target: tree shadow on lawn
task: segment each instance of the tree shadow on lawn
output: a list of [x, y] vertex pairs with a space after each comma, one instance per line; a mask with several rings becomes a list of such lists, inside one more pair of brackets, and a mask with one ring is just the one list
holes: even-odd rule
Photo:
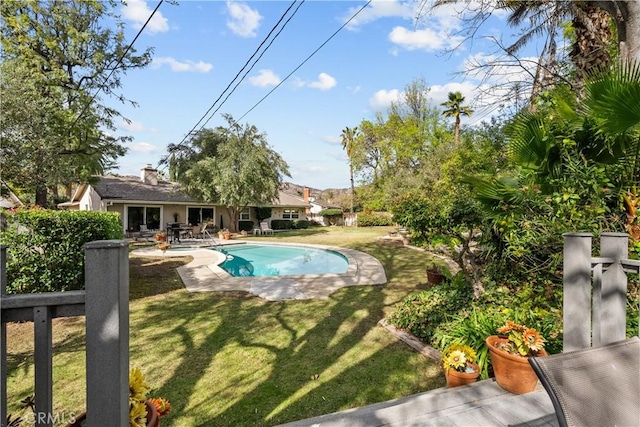
[[[165, 421], [170, 425], [235, 426], [272, 425], [320, 415], [348, 408], [399, 397], [396, 390], [399, 385], [409, 394], [442, 386], [443, 382], [437, 363], [427, 361], [383, 331], [376, 330], [378, 321], [383, 317], [389, 297], [387, 287], [383, 286], [359, 286], [342, 289], [325, 300], [267, 302], [256, 297], [230, 296], [224, 293], [200, 294], [181, 299], [181, 303], [168, 307], [169, 301], [154, 301], [143, 308], [146, 314], [137, 328], [168, 321], [166, 313], [169, 309], [175, 322], [167, 325], [160, 336], [145, 338], [149, 345], [167, 339], [172, 341], [166, 345], [175, 352], [164, 356], [179, 358], [172, 375], [154, 395], [168, 397], [174, 408]], [[383, 248], [376, 251], [383, 254], [393, 273], [397, 269], [416, 268], [402, 259], [396, 261], [397, 252]], [[163, 360], [156, 360], [144, 370], [163, 369]], [[391, 300], [397, 300], [396, 294], [407, 289], [393, 289]], [[192, 330], [195, 324], [200, 325], [200, 331]]]
[[129, 274], [130, 285], [129, 296], [130, 301], [166, 293], [185, 288], [179, 276], [176, 269], [192, 261], [193, 257], [189, 256], [179, 257], [156, 257], [129, 256], [129, 263], [130, 267]]

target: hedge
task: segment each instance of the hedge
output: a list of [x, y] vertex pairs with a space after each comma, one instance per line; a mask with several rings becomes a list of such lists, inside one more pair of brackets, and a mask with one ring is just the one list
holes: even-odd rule
[[84, 253], [83, 246], [90, 241], [123, 239], [123, 232], [121, 218], [117, 213], [109, 212], [75, 211], [57, 211], [41, 209], [28, 210], [20, 209], [16, 211], [11, 210], [2, 212], [7, 221], [7, 229], [0, 235], [0, 243], [7, 246], [7, 293], [31, 293], [84, 289]]
[[252, 231], [254, 228], [254, 222], [249, 220], [242, 220], [240, 221], [239, 222], [239, 231]]
[[289, 230], [293, 228], [293, 221], [291, 220], [278, 219], [274, 219], [272, 220], [271, 221], [271, 228], [274, 230]]
[[357, 224], [359, 227], [380, 226], [390, 226], [395, 224], [395, 223], [391, 215], [372, 213], [366, 213], [362, 212], [358, 213], [357, 220]]

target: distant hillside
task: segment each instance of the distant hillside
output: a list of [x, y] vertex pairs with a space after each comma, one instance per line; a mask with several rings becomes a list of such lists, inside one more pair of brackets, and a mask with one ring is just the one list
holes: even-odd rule
[[302, 198], [303, 194], [304, 188], [309, 188], [310, 192], [310, 197], [313, 197], [317, 200], [322, 200], [330, 204], [335, 204], [336, 206], [340, 206], [340, 200], [345, 200], [350, 194], [350, 188], [331, 188], [322, 190], [310, 187], [303, 186], [289, 182], [285, 182], [282, 186], [282, 190], [287, 193]]

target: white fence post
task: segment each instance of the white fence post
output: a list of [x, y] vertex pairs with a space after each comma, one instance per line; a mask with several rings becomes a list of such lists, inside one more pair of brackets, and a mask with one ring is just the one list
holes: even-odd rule
[[591, 253], [592, 233], [564, 233], [563, 263], [563, 351], [566, 352], [591, 347]]
[[621, 261], [628, 259], [628, 239], [629, 235], [625, 233], [603, 232], [601, 236], [601, 258], [612, 258], [614, 262], [602, 273], [602, 283], [600, 307], [601, 318], [599, 320], [600, 329], [599, 333], [601, 345], [623, 340], [626, 336], [626, 309], [627, 279]]

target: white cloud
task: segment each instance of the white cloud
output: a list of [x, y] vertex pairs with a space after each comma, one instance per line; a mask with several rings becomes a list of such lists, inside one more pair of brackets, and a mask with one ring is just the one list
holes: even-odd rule
[[249, 81], [251, 85], [263, 87], [270, 86], [274, 86], [278, 85], [281, 81], [278, 75], [275, 74], [272, 70], [266, 69], [261, 69], [258, 76], [250, 77]]
[[125, 119], [121, 119], [119, 124], [119, 128], [128, 132], [140, 132], [148, 130], [144, 127], [141, 123], [130, 120], [128, 123]]
[[384, 110], [391, 106], [391, 102], [398, 102], [402, 97], [402, 93], [396, 89], [388, 90], [383, 89], [378, 91], [370, 98], [369, 103], [370, 106], [373, 110], [378, 111]]
[[172, 71], [177, 72], [194, 72], [207, 73], [213, 69], [213, 65], [202, 61], [195, 62], [187, 60], [188, 61], [181, 62], [171, 57], [157, 57], [152, 59], [151, 67], [156, 69], [161, 67], [163, 65], [169, 65]]
[[263, 18], [256, 9], [252, 9], [246, 4], [237, 2], [227, 1], [227, 10], [231, 18], [227, 22], [227, 27], [236, 35], [247, 38], [256, 36], [256, 32]]
[[437, 32], [429, 28], [417, 30], [409, 30], [403, 27], [397, 26], [389, 33], [389, 40], [394, 43], [408, 50], [421, 50], [432, 51], [457, 45], [460, 41], [460, 37], [453, 37], [441, 31]]
[[318, 80], [310, 82], [305, 82], [304, 80], [297, 78], [295, 79], [293, 84], [297, 87], [308, 87], [318, 89], [324, 91], [328, 90], [336, 86], [337, 82], [335, 78], [326, 73], [319, 73]]
[[430, 90], [428, 95], [429, 99], [433, 101], [434, 105], [440, 106], [440, 104], [448, 100], [448, 96], [449, 92], [460, 92], [465, 98], [464, 104], [469, 105], [476, 97], [478, 89], [477, 85], [468, 81], [460, 83], [448, 83], [444, 85], [438, 85], [430, 86]]
[[[142, 0], [127, 0], [126, 4], [122, 9], [122, 14], [125, 19], [131, 21], [134, 28], [141, 28], [150, 16], [153, 10], [148, 7], [146, 1]], [[158, 9], [145, 28], [145, 31], [149, 31], [153, 33], [165, 32], [169, 30], [168, 20], [162, 16], [162, 14]]]
[[129, 147], [133, 153], [150, 153], [154, 152], [159, 151], [159, 148], [152, 144], [144, 142], [136, 143], [138, 142], [133, 142], [129, 144]]
[[323, 139], [323, 141], [327, 143], [332, 145], [341, 144], [342, 140], [343, 139], [339, 136], [324, 136]]
[[[417, 2], [410, 0], [406, 1], [390, 0], [374, 0], [352, 20], [349, 23], [346, 28], [350, 30], [357, 30], [362, 26], [371, 22], [384, 18], [396, 17], [412, 20], [415, 16]], [[344, 15], [339, 18], [340, 22], [345, 22], [355, 14], [362, 6], [350, 8]]]

